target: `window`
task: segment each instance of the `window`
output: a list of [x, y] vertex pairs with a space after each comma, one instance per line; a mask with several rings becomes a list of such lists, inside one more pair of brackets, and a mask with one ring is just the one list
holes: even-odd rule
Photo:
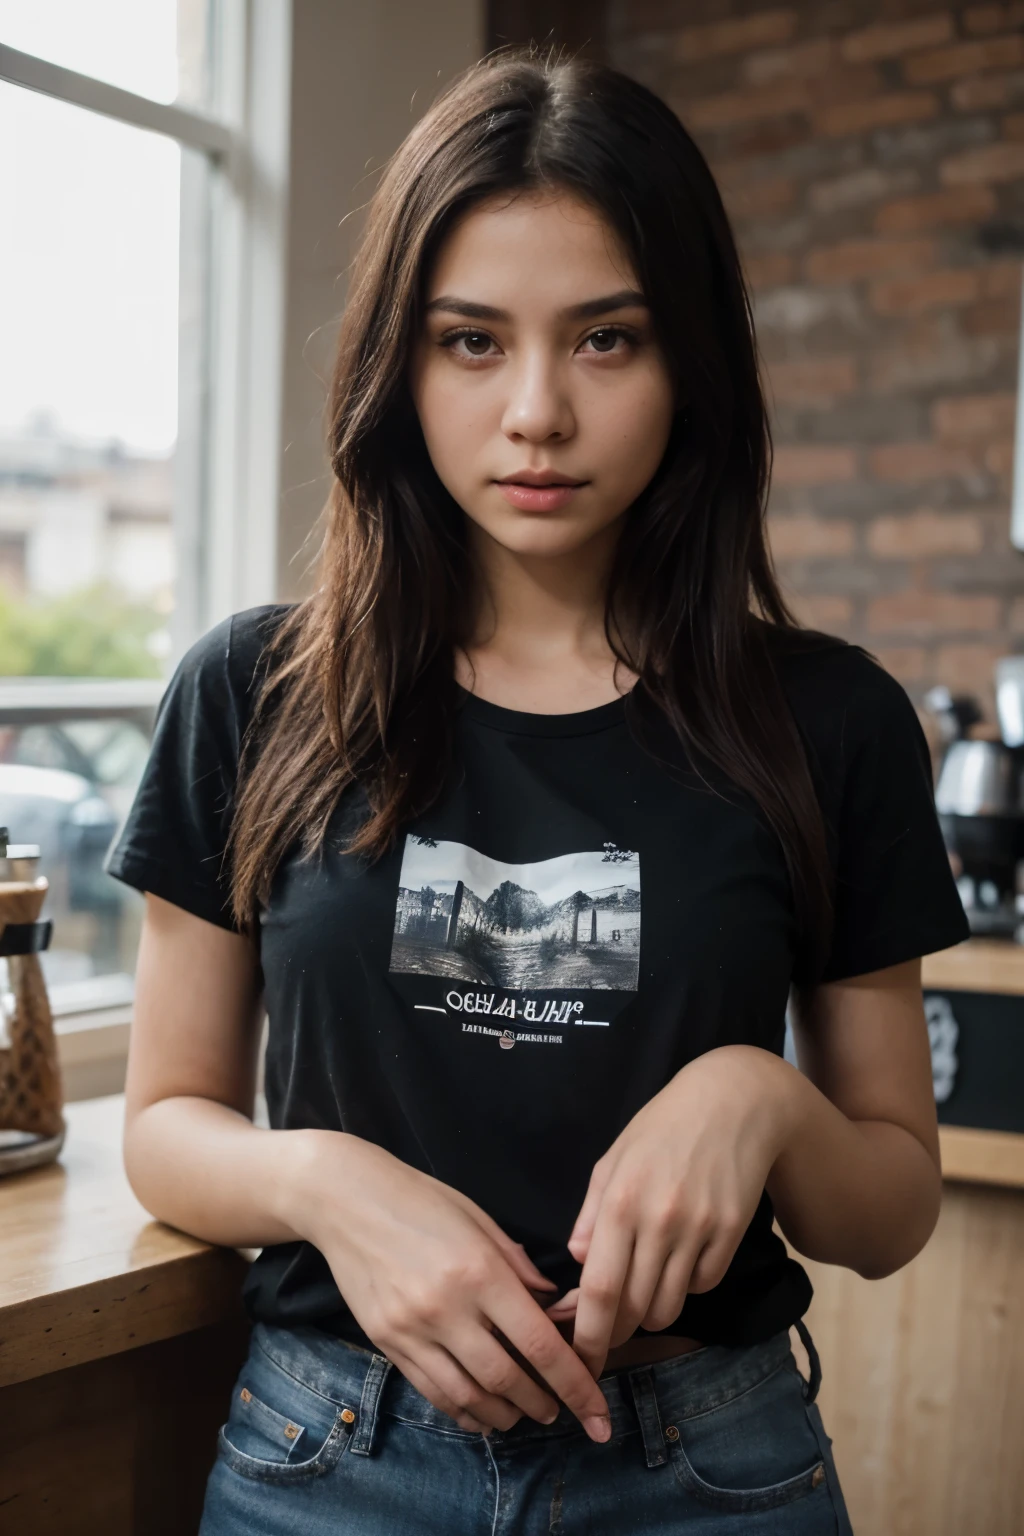
[[288, 7], [234, 0], [0, 0], [0, 198], [6, 229], [0, 252], [0, 821], [14, 843], [40, 843], [54, 936], [43, 962], [55, 1014], [70, 1014], [129, 1002], [143, 899], [103, 873], [102, 862], [135, 793], [162, 687], [187, 645], [227, 612], [275, 597], [277, 463], [289, 76]]

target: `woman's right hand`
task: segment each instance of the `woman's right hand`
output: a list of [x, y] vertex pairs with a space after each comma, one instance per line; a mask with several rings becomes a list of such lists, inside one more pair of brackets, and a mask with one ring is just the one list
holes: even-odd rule
[[309, 1130], [297, 1161], [292, 1224], [322, 1252], [345, 1300], [363, 1331], [423, 1396], [469, 1431], [509, 1430], [524, 1413], [543, 1423], [553, 1421], [559, 1405], [502, 1346], [496, 1332], [515, 1348], [598, 1442], [607, 1439], [610, 1429], [606, 1399], [586, 1365], [531, 1294], [558, 1289], [482, 1209], [460, 1192], [402, 1162], [375, 1144], [347, 1133]]

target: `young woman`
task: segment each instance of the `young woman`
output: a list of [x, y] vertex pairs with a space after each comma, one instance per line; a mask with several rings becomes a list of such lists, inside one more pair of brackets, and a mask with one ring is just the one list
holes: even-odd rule
[[[253, 1332], [208, 1485], [202, 1533], [405, 1533], [831, 1532], [850, 1530], [815, 1398], [817, 1359], [803, 1323], [811, 1285], [772, 1227], [798, 1252], [876, 1278], [911, 1260], [934, 1228], [941, 1178], [918, 958], [968, 933], [936, 825], [926, 744], [906, 693], [861, 649], [797, 627], [776, 587], [763, 531], [770, 448], [747, 299], [727, 219], [706, 163], [672, 112], [642, 87], [609, 70], [507, 53], [470, 69], [404, 141], [380, 182], [353, 274], [330, 403], [331, 495], [312, 598], [235, 614], [191, 648], [165, 691], [145, 779], [108, 869], [147, 893], [127, 1089], [126, 1164], [134, 1190], [154, 1216], [214, 1243], [262, 1247], [244, 1287]], [[251, 1123], [262, 1010], [268, 1012], [267, 1130]], [[790, 991], [801, 1072], [781, 1056]], [[806, 1382], [789, 1348], [795, 1324], [812, 1362]]]

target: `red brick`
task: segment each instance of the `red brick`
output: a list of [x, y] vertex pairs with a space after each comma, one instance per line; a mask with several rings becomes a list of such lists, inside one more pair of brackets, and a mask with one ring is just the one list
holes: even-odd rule
[[940, 171], [942, 181], [948, 185], [986, 181], [1006, 181], [1024, 177], [1024, 143], [1000, 142], [961, 153], [943, 162]]
[[954, 82], [950, 92], [950, 100], [956, 109], [969, 112], [980, 111], [1012, 105], [1024, 100], [1024, 72], [996, 75], [979, 75]]
[[851, 357], [825, 357], [782, 361], [772, 365], [768, 371], [769, 392], [777, 403], [829, 406], [837, 397], [851, 393], [857, 385], [856, 361]]
[[875, 229], [882, 234], [911, 234], [938, 227], [968, 223], [991, 216], [996, 206], [995, 196], [988, 187], [966, 184], [937, 192], [895, 200], [880, 208], [875, 219]]
[[813, 183], [808, 190], [808, 204], [815, 212], [827, 214], [852, 209], [867, 203], [875, 202], [884, 197], [911, 191], [919, 185], [920, 178], [915, 169], [903, 168], [887, 172], [876, 166], [869, 166], [852, 171], [840, 176]]
[[857, 477], [857, 455], [855, 449], [845, 446], [819, 445], [784, 445], [776, 448], [774, 456], [773, 481], [778, 486], [806, 486], [851, 481]]
[[752, 54], [743, 61], [741, 69], [743, 77], [753, 85], [764, 85], [787, 79], [819, 79], [833, 62], [836, 49], [834, 39], [826, 37], [812, 40], [786, 48], [779, 48]]
[[684, 122], [693, 129], [720, 129], [783, 116], [788, 113], [805, 111], [809, 104], [809, 88], [806, 82], [798, 80], [759, 88], [750, 88], [722, 93], [680, 104], [679, 111]]
[[1024, 62], [1024, 36], [1012, 36], [965, 42], [919, 55], [908, 60], [903, 68], [909, 82], [921, 84], [937, 83], [979, 73], [989, 69], [1011, 67]]
[[973, 554], [980, 552], [983, 546], [984, 528], [979, 519], [968, 513], [953, 514], [919, 511], [901, 516], [895, 515], [880, 517], [870, 525], [867, 535], [868, 550], [877, 557], [883, 559], [913, 560], [942, 555]]
[[772, 178], [759, 181], [753, 181], [725, 193], [726, 202], [731, 216], [738, 220], [765, 219], [789, 210], [796, 203], [797, 191], [796, 183], [790, 178]]
[[979, 509], [975, 514], [985, 527], [985, 537], [986, 549], [993, 551], [998, 555], [1014, 563], [1019, 559], [1019, 553], [1010, 541], [1010, 521], [1005, 507], [997, 504], [995, 509]]
[[1013, 474], [1015, 458], [1015, 445], [1012, 438], [1007, 438], [1001, 441], [994, 442], [985, 450], [984, 459], [985, 466], [992, 474], [1006, 481]]
[[965, 31], [973, 36], [1011, 30], [1013, 27], [1024, 25], [1024, 3], [1018, 3], [979, 5], [969, 7], [963, 12], [962, 20]]
[[776, 560], [801, 560], [839, 557], [852, 553], [855, 543], [854, 525], [846, 521], [818, 518], [811, 515], [776, 515], [770, 517], [768, 527], [772, 553]]
[[973, 338], [998, 337], [1016, 337], [1020, 326], [1020, 299], [999, 298], [985, 300], [963, 311], [960, 318], [960, 325], [964, 334]]
[[858, 62], [894, 57], [919, 48], [926, 48], [946, 42], [954, 35], [952, 17], [947, 14], [938, 14], [909, 21], [874, 25], [849, 33], [842, 41], [842, 55], [846, 60]]
[[[916, 691], [948, 678], [935, 664], [941, 648], [949, 670], [990, 671], [989, 647], [1013, 644], [1005, 624], [1016, 568], [1008, 542], [1008, 498], [998, 480], [1009, 467], [1011, 431], [1005, 427], [1016, 342], [1022, 264], [1009, 249], [989, 256], [976, 243], [982, 225], [1016, 218], [1020, 181], [1002, 156], [1023, 142], [1024, 65], [987, 50], [988, 69], [919, 86], [909, 83], [904, 66], [937, 54], [949, 58], [960, 43], [1007, 43], [1013, 0], [965, 0], [960, 8], [937, 0], [841, 1], [818, 10], [787, 0], [632, 0], [618, 8], [634, 72], [654, 89], [674, 91], [684, 120], [698, 127], [739, 232], [764, 339], [766, 392], [776, 407], [780, 445], [769, 536], [788, 597], [801, 619], [870, 644], [890, 671]], [[758, 23], [752, 11], [786, 7], [799, 17], [783, 41], [739, 43], [735, 27]], [[885, 127], [893, 97], [929, 103], [930, 114]], [[682, 33], [695, 61], [673, 74], [673, 39]], [[864, 610], [896, 584], [906, 588], [887, 609]], [[963, 153], [996, 146], [995, 176], [990, 156], [964, 162]], [[639, 9], [659, 17], [640, 37]], [[875, 43], [849, 46], [852, 28]], [[1024, 642], [1024, 595], [1018, 629]]]
[[873, 633], [905, 633], [923, 637], [952, 632], [975, 632], [995, 629], [999, 621], [1000, 602], [997, 596], [987, 594], [967, 595], [933, 591], [908, 590], [876, 597], [869, 605], [867, 617], [868, 629]]
[[909, 683], [921, 681], [926, 675], [927, 652], [923, 646], [898, 646], [882, 647], [874, 646], [872, 651], [884, 668], [905, 685]]
[[792, 10], [772, 10], [750, 16], [683, 28], [675, 34], [674, 53], [677, 63], [691, 63], [713, 57], [741, 53], [758, 48], [786, 42], [793, 35], [797, 22], [797, 13]]
[[790, 280], [794, 273], [795, 267], [793, 259], [788, 253], [779, 251], [749, 252], [743, 257], [743, 266], [750, 287], [755, 290], [761, 290], [782, 285]]
[[797, 597], [787, 592], [786, 597], [799, 622], [806, 627], [840, 635], [848, 630], [852, 620], [853, 610], [850, 599], [842, 596], [822, 594], [801, 594]]
[[821, 73], [813, 82], [813, 99], [817, 106], [856, 101], [869, 97], [877, 97], [886, 87], [886, 78], [881, 69], [873, 65], [848, 65], [841, 67], [833, 67]]
[[842, 101], [821, 108], [814, 115], [814, 128], [824, 135], [835, 137], [861, 133], [879, 128], [927, 120], [935, 116], [939, 108], [938, 98], [930, 92], [911, 92], [891, 93], [860, 100]]
[[1000, 344], [986, 336], [965, 340], [967, 319], [975, 306], [960, 310], [958, 316], [960, 335], [948, 325], [948, 316], [940, 310], [910, 321], [892, 341], [875, 345], [868, 350], [864, 360], [869, 388], [877, 394], [907, 393], [961, 387], [969, 380], [988, 378], [999, 356]]
[[810, 123], [806, 115], [787, 114], [777, 118], [739, 125], [727, 130], [729, 153], [738, 159], [751, 159], [762, 162], [768, 157], [807, 143], [811, 137]]
[[806, 274], [814, 282], [843, 282], [892, 273], [913, 273], [931, 265], [934, 247], [929, 240], [897, 240], [868, 238], [850, 240], [810, 250], [806, 259]]
[[993, 703], [995, 663], [1008, 651], [1006, 645], [973, 643], [941, 645], [935, 654], [935, 675], [954, 692], [981, 695], [981, 703], [990, 711]]
[[943, 398], [935, 401], [932, 407], [932, 422], [935, 433], [943, 442], [966, 443], [1005, 438], [1012, 434], [1015, 425], [1017, 401], [1015, 393], [1006, 392]]
[[869, 454], [870, 473], [880, 481], [912, 483], [970, 474], [978, 469], [976, 457], [963, 447], [926, 441], [883, 445], [875, 448]]
[[983, 292], [987, 298], [1012, 298], [1019, 301], [1022, 287], [1022, 268], [1020, 262], [1010, 261], [1003, 261], [984, 268], [982, 272]]
[[870, 301], [876, 313], [887, 315], [923, 313], [930, 309], [970, 303], [981, 295], [981, 276], [975, 269], [964, 269], [922, 274], [918, 276], [880, 281], [871, 286]]

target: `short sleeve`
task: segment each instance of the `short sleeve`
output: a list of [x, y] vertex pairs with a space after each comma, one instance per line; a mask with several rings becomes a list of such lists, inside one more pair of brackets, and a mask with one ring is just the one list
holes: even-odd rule
[[130, 811], [104, 866], [110, 875], [142, 891], [152, 893], [218, 926], [237, 931], [230, 907], [230, 883], [223, 861], [232, 815], [240, 745], [246, 718], [246, 689], [239, 687], [232, 645], [236, 615], [216, 625], [189, 649], [177, 666], [159, 703], [149, 755]]
[[835, 909], [832, 947], [819, 980], [825, 982], [863, 974], [952, 946], [969, 937], [969, 926], [953, 877], [935, 809], [931, 759], [926, 739], [911, 701], [900, 684], [864, 653], [858, 651], [857, 682], [841, 718], [842, 781], [834, 818], [835, 856]]

